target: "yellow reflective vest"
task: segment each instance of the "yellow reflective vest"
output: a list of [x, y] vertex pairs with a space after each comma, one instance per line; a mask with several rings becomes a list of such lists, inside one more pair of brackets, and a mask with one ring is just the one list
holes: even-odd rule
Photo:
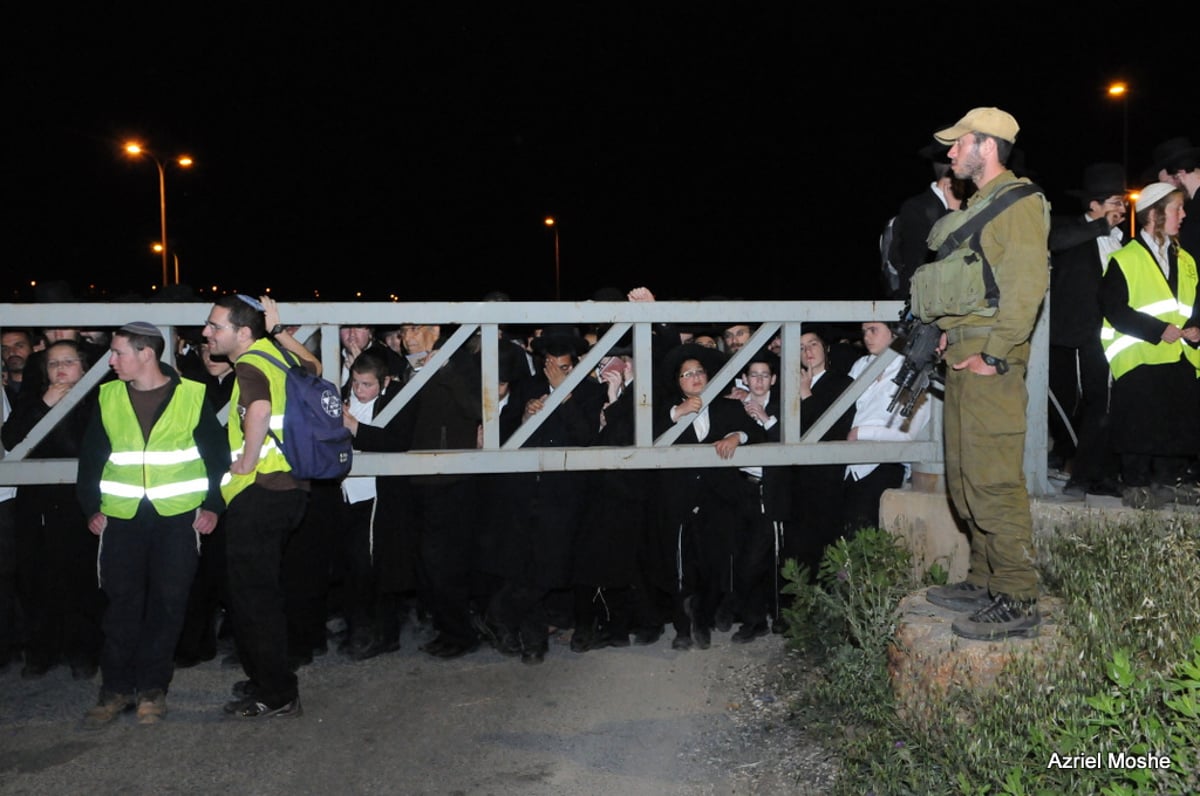
[[105, 515], [121, 519], [133, 519], [143, 498], [149, 499], [159, 516], [175, 516], [199, 508], [207, 494], [209, 483], [206, 467], [196, 443], [194, 434], [199, 423], [205, 395], [204, 385], [183, 378], [176, 386], [167, 404], [155, 422], [147, 441], [144, 436], [124, 382], [110, 382], [100, 387], [99, 402], [102, 423], [111, 445], [111, 451], [104, 465], [99, 485], [101, 497], [100, 510]]
[[[271, 433], [263, 441], [254, 473], [239, 476], [227, 472], [221, 483], [222, 495], [228, 505], [238, 493], [253, 484], [258, 473], [289, 472], [291, 468], [275, 440], [283, 440], [283, 425], [286, 402], [286, 375], [284, 371], [269, 361], [260, 357], [244, 355], [237, 360], [237, 364], [248, 364], [264, 373], [269, 383], [271, 410], [269, 425]], [[240, 384], [235, 380], [230, 402], [228, 433], [232, 456], [235, 461], [244, 454], [244, 435], [239, 404]], [[247, 350], [260, 350], [278, 359], [282, 358], [278, 350], [268, 338], [261, 338], [253, 343]]]
[[[1158, 263], [1148, 249], [1137, 240], [1132, 240], [1111, 256], [1124, 275], [1128, 290], [1130, 308], [1183, 329], [1191, 315], [1196, 296], [1198, 280], [1196, 262], [1188, 252], [1179, 248], [1177, 262], [1177, 295], [1173, 295]], [[1200, 351], [1180, 339], [1173, 343], [1144, 340], [1116, 330], [1105, 317], [1101, 331], [1101, 342], [1114, 379], [1118, 379], [1140, 365], [1169, 364], [1184, 358], [1200, 371]]]

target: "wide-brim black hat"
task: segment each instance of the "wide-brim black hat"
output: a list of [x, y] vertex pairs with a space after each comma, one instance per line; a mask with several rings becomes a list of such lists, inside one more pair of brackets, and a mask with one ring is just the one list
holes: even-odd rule
[[576, 356], [582, 357], [589, 351], [590, 345], [586, 339], [582, 337], [577, 328], [569, 325], [550, 325], [543, 327], [541, 335], [533, 338], [531, 342], [531, 349], [538, 354], [544, 354], [551, 342], [564, 343], [573, 348]]
[[1066, 194], [1086, 200], [1097, 199], [1106, 199], [1111, 196], [1122, 196], [1125, 192], [1125, 178], [1124, 167], [1118, 163], [1103, 162], [1091, 164], [1084, 168], [1082, 183], [1082, 188], [1067, 190]]
[[1200, 148], [1193, 146], [1189, 139], [1185, 137], [1177, 137], [1168, 140], [1155, 147], [1152, 154], [1152, 163], [1148, 172], [1152, 173], [1156, 180], [1158, 172], [1164, 169], [1173, 171], [1190, 163], [1194, 165], [1200, 161]]
[[920, 148], [917, 152], [918, 156], [935, 163], [949, 164], [949, 159], [948, 154], [950, 147], [946, 145], [934, 141]]
[[524, 349], [513, 342], [501, 340], [498, 349], [499, 367], [499, 382], [504, 383], [515, 384], [530, 375], [527, 355]]
[[720, 350], [693, 343], [683, 343], [671, 349], [664, 357], [662, 377], [664, 385], [672, 385], [677, 383], [680, 368], [685, 361], [692, 359], [699, 361], [706, 372], [710, 381], [714, 378], [728, 359]]

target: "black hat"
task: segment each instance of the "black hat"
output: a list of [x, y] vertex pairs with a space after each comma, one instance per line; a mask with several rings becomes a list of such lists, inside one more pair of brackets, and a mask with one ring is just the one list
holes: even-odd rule
[[663, 359], [663, 383], [669, 385], [675, 385], [679, 374], [679, 369], [686, 360], [693, 359], [699, 361], [707, 373], [710, 381], [715, 377], [718, 372], [728, 359], [720, 350], [693, 343], [683, 343], [669, 350]]
[[1106, 199], [1111, 196], [1125, 194], [1125, 180], [1124, 167], [1118, 163], [1103, 162], [1091, 164], [1084, 168], [1082, 183], [1083, 187], [1079, 189], [1067, 190], [1066, 194], [1086, 200], [1097, 199]]
[[573, 349], [576, 356], [581, 357], [585, 355], [590, 348], [590, 344], [580, 334], [576, 327], [567, 325], [548, 325], [542, 328], [542, 334], [532, 339], [531, 346], [535, 354], [544, 354], [551, 341], [568, 344]]
[[1187, 137], [1176, 137], [1162, 143], [1154, 148], [1152, 158], [1151, 170], [1156, 178], [1158, 172], [1164, 169], [1173, 170], [1190, 166], [1195, 167], [1200, 164], [1200, 148], [1194, 147]]
[[514, 384], [529, 376], [529, 366], [526, 352], [522, 347], [510, 341], [501, 340], [498, 349], [499, 369], [499, 381], [503, 383]]
[[919, 149], [916, 153], [921, 157], [936, 163], [949, 164], [948, 152], [950, 147], [935, 141]]

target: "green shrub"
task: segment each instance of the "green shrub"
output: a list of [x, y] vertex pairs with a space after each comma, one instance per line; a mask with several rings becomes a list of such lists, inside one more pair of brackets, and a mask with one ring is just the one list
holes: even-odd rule
[[793, 605], [783, 610], [792, 642], [820, 655], [826, 675], [818, 699], [875, 719], [891, 712], [893, 699], [887, 672], [887, 650], [895, 635], [900, 600], [916, 585], [911, 580], [911, 554], [892, 533], [869, 527], [830, 546], [822, 559], [815, 584], [810, 584], [808, 571], [788, 561], [783, 574], [787, 582], [784, 592], [793, 596]]
[[[906, 564], [900, 567], [881, 538], [869, 536], [861, 541], [872, 549], [835, 545], [822, 563], [816, 588], [793, 580], [797, 601], [794, 628], [807, 618], [809, 634], [795, 637], [814, 653], [826, 675], [824, 684], [807, 695], [809, 714], [823, 715], [832, 727], [853, 728], [854, 732], [833, 733], [844, 768], [835, 792], [849, 794], [1127, 794], [1200, 792], [1200, 565], [1199, 517], [1142, 515], [1127, 523], [1071, 522], [1038, 543], [1043, 592], [1063, 598], [1056, 618], [1062, 633], [1056, 653], [1016, 657], [987, 691], [954, 690], [932, 709], [913, 716], [898, 717], [880, 684], [888, 685], [886, 662], [899, 597], [913, 590]], [[1169, 756], [1170, 769], [1108, 767], [1109, 754]], [[1063, 768], [1050, 765], [1079, 755], [1100, 755], [1099, 768]]]

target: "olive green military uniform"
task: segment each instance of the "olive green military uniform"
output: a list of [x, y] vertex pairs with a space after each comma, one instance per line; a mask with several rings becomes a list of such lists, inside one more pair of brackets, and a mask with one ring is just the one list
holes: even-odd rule
[[[1033, 327], [1049, 282], [1048, 251], [1049, 207], [1040, 194], [1020, 199], [982, 229], [981, 245], [999, 285], [999, 310], [991, 317], [973, 315], [939, 318], [937, 323], [947, 334], [946, 361], [951, 365], [979, 352], [1007, 360], [1011, 369], [1005, 374], [986, 376], [947, 368], [944, 415], [945, 462], [948, 491], [958, 514], [969, 523], [971, 547], [969, 582], [1020, 600], [1037, 599], [1038, 586], [1029, 499], [1023, 473], [1027, 394], [1025, 379]], [[1018, 179], [1007, 170], [980, 189], [968, 202], [968, 207]]]

